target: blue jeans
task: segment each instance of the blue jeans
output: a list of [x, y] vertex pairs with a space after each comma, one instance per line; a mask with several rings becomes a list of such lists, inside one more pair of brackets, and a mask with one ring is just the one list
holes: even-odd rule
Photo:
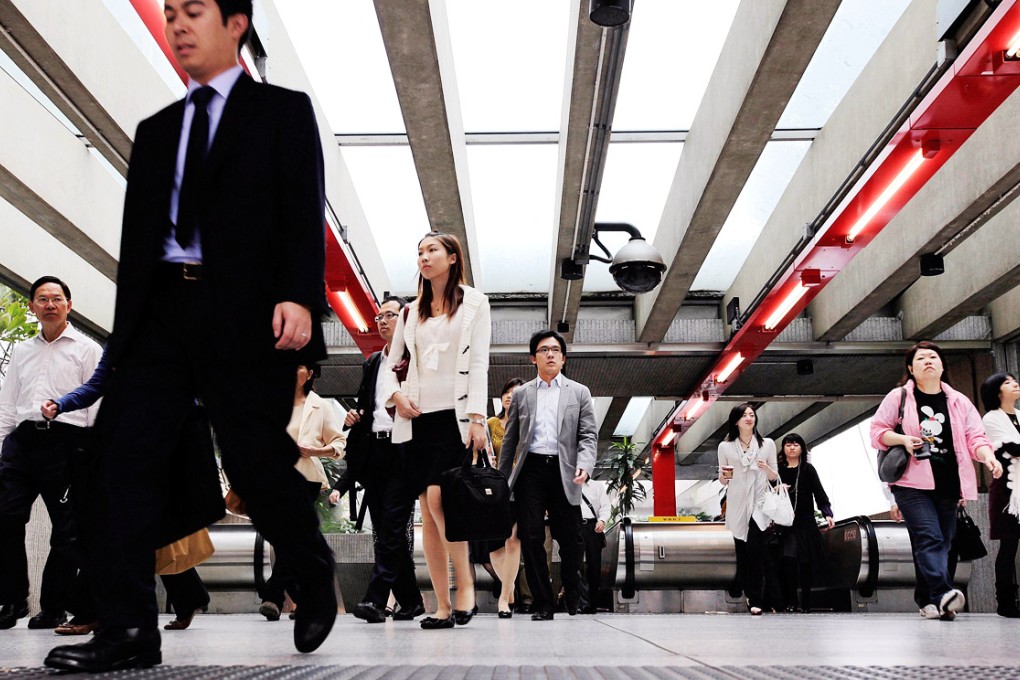
[[[957, 500], [937, 497], [934, 491], [909, 488], [893, 485], [892, 491], [909, 533], [916, 566], [926, 584], [930, 603], [938, 606], [943, 595], [953, 588], [949, 567], [949, 553], [956, 527]], [[919, 608], [928, 603], [918, 602]]]

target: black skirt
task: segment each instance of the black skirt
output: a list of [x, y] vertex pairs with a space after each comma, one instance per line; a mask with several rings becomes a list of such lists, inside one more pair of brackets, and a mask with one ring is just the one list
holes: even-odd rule
[[412, 420], [412, 439], [407, 445], [408, 454], [405, 460], [408, 486], [415, 496], [422, 494], [430, 486], [439, 486], [442, 472], [461, 465], [467, 460], [468, 450], [463, 442], [454, 410], [445, 410], [420, 415]]

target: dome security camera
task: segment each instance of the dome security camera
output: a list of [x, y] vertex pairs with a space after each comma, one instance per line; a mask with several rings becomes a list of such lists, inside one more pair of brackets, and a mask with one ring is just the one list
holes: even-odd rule
[[609, 270], [617, 285], [625, 291], [637, 293], [646, 293], [658, 286], [667, 267], [658, 251], [644, 239], [639, 237], [632, 237], [628, 243], [618, 251], [611, 264]]

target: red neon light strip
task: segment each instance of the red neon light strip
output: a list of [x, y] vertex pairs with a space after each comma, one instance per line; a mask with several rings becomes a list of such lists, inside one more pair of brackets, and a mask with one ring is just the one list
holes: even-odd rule
[[[714, 402], [814, 298], [904, 207], [975, 131], [1020, 85], [1020, 62], [1004, 61], [1003, 54], [1020, 40], [1020, 10], [1017, 0], [1003, 1], [944, 76], [920, 104], [853, 193], [789, 269], [727, 345], [691, 396], [676, 409], [653, 439], [655, 449], [674, 450], [674, 424], [691, 425], [707, 403]], [[800, 292], [802, 271], [810, 269], [820, 270], [822, 280]], [[800, 297], [781, 314], [774, 329], [765, 330], [766, 323], [794, 293]], [[661, 489], [653, 477], [655, 490], [673, 497], [672, 479], [665, 479]], [[739, 352], [744, 360], [733, 366], [733, 356]]]
[[[348, 253], [346, 244], [339, 238], [326, 219], [326, 273], [325, 277], [327, 300], [365, 357], [382, 348], [384, 343], [372, 321], [379, 310], [367, 286], [352, 264], [352, 256]], [[165, 20], [162, 3], [157, 0], [131, 0], [132, 7], [137, 13], [173, 68], [184, 83], [188, 83], [188, 76], [177, 63], [165, 35]], [[347, 297], [351, 304], [345, 304], [342, 295]], [[352, 305], [361, 318], [352, 313]], [[241, 62], [246, 71], [248, 66]], [[367, 332], [362, 330], [367, 325]]]

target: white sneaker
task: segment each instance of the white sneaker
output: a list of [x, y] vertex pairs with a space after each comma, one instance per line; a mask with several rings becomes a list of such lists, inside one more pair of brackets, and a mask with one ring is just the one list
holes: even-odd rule
[[941, 618], [937, 607], [933, 604], [929, 604], [924, 607], [919, 609], [920, 615], [926, 619], [931, 620], [935, 620]]
[[942, 596], [938, 610], [940, 614], [946, 614], [950, 612], [954, 614], [962, 610], [965, 605], [965, 596], [959, 589], [952, 589]]

